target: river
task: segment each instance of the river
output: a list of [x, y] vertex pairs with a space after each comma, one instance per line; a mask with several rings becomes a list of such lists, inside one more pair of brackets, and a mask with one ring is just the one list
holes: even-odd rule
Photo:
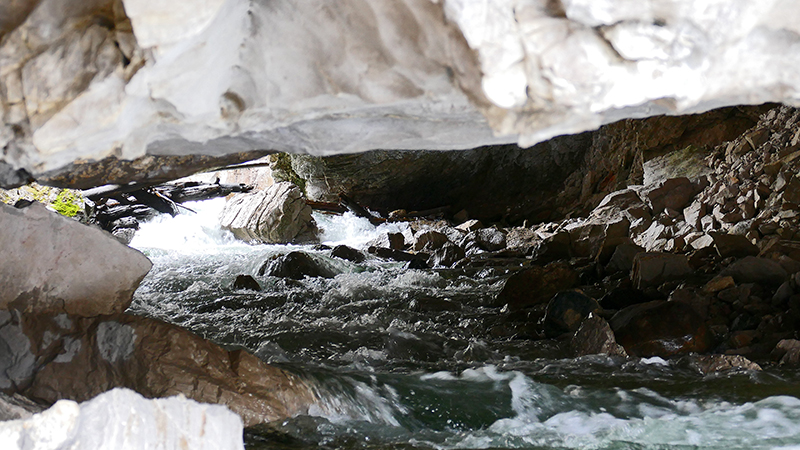
[[[331, 252], [314, 246], [270, 245], [247, 246], [219, 228], [217, 218], [224, 199], [186, 204], [198, 213], [158, 217], [142, 226], [131, 244], [152, 259], [154, 266], [137, 291], [129, 312], [177, 324], [228, 348], [246, 348], [264, 360], [304, 376], [317, 388], [320, 399], [306, 415], [245, 430], [247, 449], [345, 448], [350, 449], [482, 449], [493, 448], [568, 449], [800, 449], [800, 377], [796, 372], [768, 366], [764, 371], [702, 375], [688, 358], [667, 361], [659, 358], [627, 359], [596, 356], [564, 359], [555, 342], [525, 339], [526, 318], [491, 306], [493, 296], [503, 287], [505, 272], [501, 267], [467, 275], [451, 270], [406, 270], [401, 263], [369, 259], [360, 265], [328, 256]], [[237, 274], [255, 275], [263, 262], [276, 255], [300, 250], [313, 256], [340, 273], [334, 278], [283, 279], [255, 276], [265, 290], [257, 292], [231, 288]], [[402, 223], [375, 227], [357, 217], [315, 215], [326, 245], [344, 244], [362, 249], [383, 230], [403, 232]]]

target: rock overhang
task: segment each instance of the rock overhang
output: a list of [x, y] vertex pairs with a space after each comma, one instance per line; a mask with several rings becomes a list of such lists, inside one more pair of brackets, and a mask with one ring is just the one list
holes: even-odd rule
[[[467, 2], [422, 0], [320, 3], [263, 2], [239, 0], [186, 0], [164, 4], [150, 0], [95, 1], [77, 8], [55, 8], [55, 0], [44, 0], [32, 9], [21, 1], [17, 16], [26, 17], [0, 29], [0, 97], [2, 108], [0, 179], [5, 186], [23, 183], [28, 177], [60, 180], [53, 183], [85, 187], [110, 181], [104, 175], [72, 184], [68, 176], [93, 162], [194, 156], [243, 160], [273, 151], [326, 155], [380, 149], [462, 149], [514, 141], [526, 147], [554, 136], [588, 130], [619, 119], [700, 112], [725, 105], [771, 102], [797, 103], [799, 81], [792, 76], [800, 61], [792, 49], [800, 45], [800, 8], [785, 0], [759, 4], [744, 1], [686, 0], [655, 2], [564, 0]], [[195, 167], [193, 158], [176, 161], [175, 177], [214, 165]], [[115, 183], [149, 178], [146, 172], [114, 176], [114, 168], [104, 169]]]

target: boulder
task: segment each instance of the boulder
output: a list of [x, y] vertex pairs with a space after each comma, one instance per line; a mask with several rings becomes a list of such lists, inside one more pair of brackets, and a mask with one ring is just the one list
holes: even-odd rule
[[243, 450], [243, 425], [241, 419], [225, 407], [200, 403], [179, 396], [160, 399], [148, 399], [128, 389], [113, 389], [81, 404], [68, 400], [61, 400], [45, 411], [24, 419], [0, 423], [0, 445], [5, 450], [46, 448], [51, 449], [105, 449], [109, 448], [128, 449], [185, 449], [208, 450]]
[[592, 315], [582, 322], [572, 339], [570, 345], [573, 355], [577, 357], [597, 354], [626, 357], [628, 356], [623, 347], [616, 342], [614, 334], [609, 325], [602, 317]]
[[442, 248], [445, 244], [449, 242], [447, 235], [438, 231], [430, 230], [420, 231], [415, 237], [414, 251], [418, 252], [422, 251], [429, 252]]
[[705, 353], [713, 347], [712, 335], [705, 322], [692, 307], [682, 302], [666, 301], [653, 301], [647, 303], [631, 306], [616, 313], [609, 322], [618, 342], [624, 347], [628, 354], [641, 357], [649, 357], [653, 356], [668, 357], [692, 352]]
[[733, 370], [739, 370], [762, 371], [761, 366], [740, 355], [701, 355], [693, 359], [692, 363], [701, 373], [705, 375], [713, 373], [725, 372]]
[[733, 257], [739, 258], [747, 256], [755, 256], [759, 254], [759, 249], [746, 237], [742, 235], [737, 235], [718, 232], [712, 232], [708, 234], [713, 238], [714, 245], [722, 258]]
[[579, 280], [577, 272], [564, 263], [557, 262], [542, 266], [535, 266], [515, 274], [508, 278], [503, 288], [496, 297], [494, 302], [496, 306], [508, 305], [510, 309], [517, 310], [549, 301], [555, 293], [577, 286]]
[[800, 340], [792, 339], [784, 339], [779, 341], [774, 350], [773, 353], [780, 362], [781, 365], [790, 365], [795, 366], [800, 364]]
[[466, 254], [463, 249], [449, 242], [433, 252], [427, 261], [427, 266], [432, 267], [452, 267], [457, 262], [464, 258]]
[[600, 305], [605, 309], [618, 310], [626, 308], [630, 306], [647, 302], [651, 300], [643, 291], [633, 288], [620, 287], [611, 290], [599, 300]]
[[229, 199], [220, 215], [220, 223], [223, 228], [231, 231], [236, 238], [251, 243], [294, 243], [311, 241], [315, 238], [316, 225], [311, 215], [312, 209], [307, 205], [301, 189], [289, 182], [279, 182], [262, 191], [251, 193], [239, 193]]
[[297, 251], [294, 251], [287, 254], [274, 257], [264, 262], [258, 271], [258, 276], [270, 276], [300, 280], [306, 277], [313, 277], [331, 278], [335, 277], [338, 273], [330, 264], [306, 253]]
[[561, 335], [565, 333], [574, 333], [580, 326], [583, 321], [592, 314], [597, 314], [602, 310], [596, 300], [586, 295], [579, 291], [563, 291], [556, 294], [549, 302], [546, 309], [543, 325], [545, 336], [553, 338]]
[[259, 283], [250, 275], [238, 275], [232, 285], [233, 289], [240, 289], [256, 291], [261, 291], [262, 289]]
[[655, 287], [659, 286], [665, 282], [684, 278], [693, 272], [685, 255], [653, 252], [654, 253], [638, 253], [635, 257], [632, 272], [632, 280], [636, 289], [644, 289], [648, 287]]
[[649, 191], [646, 196], [650, 200], [654, 214], [660, 213], [666, 208], [682, 211], [697, 193], [697, 187], [686, 177], [667, 179], [658, 187]]
[[351, 247], [344, 245], [338, 245], [333, 248], [331, 252], [331, 256], [357, 263], [363, 262], [367, 257], [360, 251]]
[[483, 252], [489, 252], [501, 250], [506, 247], [506, 238], [503, 232], [495, 228], [484, 228], [470, 232], [464, 237], [460, 245], [470, 255]]
[[[27, 419], [33, 415], [41, 412], [47, 408], [17, 393], [9, 395], [0, 392], [0, 422], [21, 419]], [[0, 442], [3, 442], [3, 437], [0, 438]], [[0, 431], [0, 436], [2, 435], [2, 431]]]
[[70, 314], [88, 316], [120, 313], [129, 306], [134, 292], [151, 267], [151, 263], [143, 254], [119, 242], [106, 232], [83, 224], [50, 211], [38, 202], [20, 210], [0, 202], [0, 245], [3, 255], [0, 271], [0, 309], [12, 309], [31, 313]]
[[144, 317], [123, 315], [88, 318], [63, 315], [59, 316], [25, 315], [10, 318], [0, 333], [0, 348], [12, 351], [11, 355], [6, 354], [4, 360], [29, 362], [12, 363], [12, 367], [0, 372], [0, 388], [21, 390], [25, 396], [49, 403], [65, 398], [76, 401], [85, 401], [116, 387], [126, 387], [150, 398], [170, 396], [180, 394], [200, 402], [224, 404], [241, 416], [246, 426], [281, 419], [305, 412], [316, 399], [311, 387], [299, 377], [269, 365], [243, 350], [229, 351], [179, 327]]
[[752, 256], [748, 256], [735, 262], [723, 270], [719, 275], [726, 276], [730, 276], [738, 283], [756, 283], [775, 286], [777, 287], [787, 279], [788, 275], [785, 269], [775, 260]]
[[624, 272], [628, 273], [632, 270], [635, 257], [637, 254], [645, 252], [644, 248], [634, 244], [631, 242], [623, 242], [615, 248], [605, 268], [608, 273]]

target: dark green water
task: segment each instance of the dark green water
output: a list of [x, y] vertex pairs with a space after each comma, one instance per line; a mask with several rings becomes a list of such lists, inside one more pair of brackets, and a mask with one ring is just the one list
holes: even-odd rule
[[[526, 340], [527, 320], [489, 306], [503, 282], [503, 270], [489, 270], [467, 277], [448, 272], [404, 270], [400, 264], [371, 260], [358, 265], [333, 258], [309, 247], [251, 246], [236, 242], [219, 230], [214, 221], [221, 202], [212, 201], [190, 206], [201, 214], [158, 219], [142, 228], [133, 244], [153, 259], [154, 267], [137, 292], [130, 311], [181, 325], [223, 345], [249, 349], [264, 360], [300, 374], [316, 386], [320, 400], [306, 415], [246, 430], [245, 440], [249, 449], [345, 448], [350, 449], [464, 448], [719, 449], [800, 449], [800, 379], [795, 372], [767, 368], [762, 372], [738, 372], [703, 377], [690, 358], [672, 361], [615, 359], [606, 357], [562, 358], [557, 343]], [[253, 274], [268, 257], [298, 249], [308, 252], [341, 273], [332, 279], [310, 278], [300, 281], [256, 276], [264, 292], [234, 290], [231, 286], [236, 274]], [[363, 246], [375, 230], [359, 219], [317, 217], [329, 240]]]

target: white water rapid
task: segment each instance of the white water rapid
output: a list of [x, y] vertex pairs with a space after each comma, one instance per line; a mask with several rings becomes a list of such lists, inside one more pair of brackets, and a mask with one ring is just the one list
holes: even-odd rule
[[[329, 256], [331, 251], [319, 246], [246, 245], [220, 229], [216, 219], [225, 201], [221, 199], [189, 204], [198, 213], [159, 217], [142, 225], [131, 245], [153, 259], [154, 267], [137, 292], [130, 312], [175, 323], [224, 345], [247, 348], [263, 359], [301, 374], [316, 385], [321, 399], [308, 415], [246, 431], [248, 449], [348, 448], [353, 449], [411, 448], [660, 449], [800, 449], [800, 376], [775, 369], [704, 376], [687, 360], [625, 360], [598, 356], [559, 360], [553, 343], [529, 339], [518, 319], [491, 305], [491, 300], [503, 283], [502, 271], [488, 270], [472, 276], [446, 271], [404, 269], [402, 263], [382, 261], [372, 257], [360, 265]], [[402, 233], [406, 227], [396, 224], [378, 228], [355, 216], [315, 216], [327, 246], [343, 243], [362, 250], [387, 227]], [[270, 257], [291, 251], [304, 251], [336, 270], [336, 277], [293, 280], [257, 275], [258, 268]], [[234, 277], [240, 274], [253, 275], [264, 290], [259, 292], [231, 288]], [[514, 325], [516, 333], [501, 332]]]

